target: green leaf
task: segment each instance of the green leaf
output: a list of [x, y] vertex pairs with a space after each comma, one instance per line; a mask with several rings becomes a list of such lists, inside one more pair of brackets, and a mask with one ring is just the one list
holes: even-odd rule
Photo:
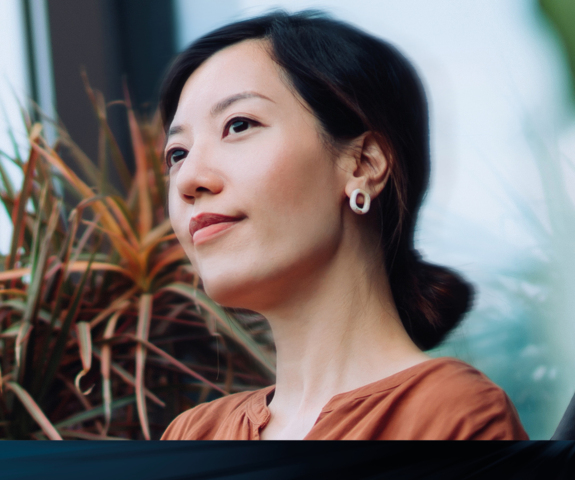
[[90, 329], [90, 322], [78, 322], [76, 325], [76, 329], [81, 359], [83, 367], [82, 371], [79, 372], [75, 379], [75, 386], [83, 395], [87, 395], [92, 391], [94, 384], [87, 391], [82, 391], [80, 387], [80, 379], [87, 374], [91, 368], [92, 352], [92, 345]]
[[[100, 356], [101, 373], [103, 382], [102, 386], [103, 390], [103, 395], [105, 419], [105, 425], [104, 430], [107, 434], [111, 420], [111, 413], [112, 393], [110, 373], [111, 367], [111, 360], [112, 354], [111, 345], [105, 344], [102, 348], [102, 352]], [[116, 328], [117, 321], [124, 312], [124, 308], [115, 312], [110, 318], [106, 326], [104, 334], [104, 339], [108, 339], [112, 337]]]
[[131, 104], [127, 89], [125, 86], [125, 99], [127, 106], [128, 122], [130, 130], [136, 168], [135, 181], [132, 187], [137, 189], [138, 209], [136, 217], [138, 224], [138, 232], [141, 239], [151, 230], [153, 225], [152, 208], [152, 204], [150, 196], [148, 178], [150, 169], [148, 164], [145, 146], [140, 128], [133, 110]]
[[[21, 300], [15, 299], [10, 299], [12, 300], [0, 301], [0, 307], [9, 307], [16, 311], [23, 312], [27, 309], [27, 304]], [[37, 313], [38, 318], [47, 322], [50, 322], [51, 314], [45, 310], [40, 309]], [[58, 327], [60, 322], [57, 322]]]
[[61, 435], [66, 438], [75, 438], [85, 440], [96, 440], [119, 441], [126, 441], [129, 440], [124, 438], [118, 437], [113, 437], [105, 435], [101, 435], [77, 430], [73, 430], [59, 429]]
[[123, 187], [125, 191], [129, 191], [132, 184], [132, 178], [118, 144], [107, 122], [105, 106], [99, 105], [94, 91], [90, 86], [86, 72], [82, 70], [82, 77], [85, 88], [101, 128], [104, 133], [110, 149], [111, 157]]
[[21, 387], [18, 383], [11, 381], [6, 382], [7, 387], [13, 391], [22, 403], [28, 412], [41, 428], [44, 433], [52, 440], [62, 440], [62, 438], [55, 428], [48, 419], [44, 413], [26, 390]]
[[[43, 238], [39, 233], [40, 214], [38, 217], [38, 224], [36, 230], [37, 237], [33, 249], [35, 253], [38, 248], [37, 243], [41, 243], [36, 261], [33, 261], [32, 274], [32, 279], [29, 287], [25, 310], [23, 315], [21, 332], [30, 330], [32, 319], [35, 319], [38, 310], [46, 265], [50, 249], [50, 244], [58, 220], [60, 204], [56, 203], [53, 206], [47, 229]], [[15, 347], [16, 360], [20, 367], [18, 377], [21, 383], [23, 383], [27, 358], [27, 344], [26, 340], [27, 336], [18, 334]]]
[[175, 282], [161, 289], [162, 290], [174, 292], [191, 299], [214, 316], [218, 325], [223, 333], [234, 339], [241, 345], [271, 374], [275, 374], [275, 367], [274, 363], [267, 353], [263, 351], [251, 336], [234, 318], [227, 314], [223, 308], [214, 302], [202, 291], [182, 282]]
[[17, 322], [15, 322], [9, 327], [1, 333], [1, 337], [4, 338], [14, 338], [17, 336], [22, 324], [21, 320]]
[[[135, 380], [134, 376], [129, 373], [118, 364], [111, 360], [110, 365], [111, 370], [115, 373], [127, 383], [132, 386], [135, 386]], [[154, 394], [146, 388], [144, 391], [145, 395], [152, 401], [161, 407], [165, 407], [165, 403], [161, 400]], [[93, 346], [93, 353], [101, 359], [103, 354], [96, 346]]]
[[71, 326], [77, 315], [78, 311], [84, 292], [84, 288], [87, 278], [91, 271], [92, 260], [91, 259], [84, 273], [80, 282], [75, 290], [71, 303], [64, 320], [62, 323], [62, 327], [53, 349], [43, 377], [43, 381], [38, 398], [43, 399], [49, 388], [59, 367], [65, 349], [69, 338], [69, 333]]
[[195, 378], [199, 380], [214, 389], [224, 394], [229, 394], [227, 392], [215, 384], [211, 382], [201, 375], [191, 369], [158, 347], [151, 343], [147, 341], [138, 338], [132, 335], [125, 334], [120, 336], [121, 337], [128, 338], [136, 341], [141, 344], [146, 346], [148, 349], [162, 357], [177, 368]]
[[[9, 199], [14, 200], [15, 197], [14, 188], [10, 179], [3, 166], [1, 159], [0, 160], [0, 178], [2, 179], [2, 183]], [[8, 156], [0, 151], [0, 156]], [[7, 213], [11, 214], [6, 205]]]
[[[149, 425], [145, 400], [144, 387], [144, 375], [146, 352], [144, 345], [139, 342], [136, 349], [136, 393], [138, 413], [144, 436], [146, 440], [150, 440], [150, 436]], [[147, 341], [148, 339], [152, 314], [153, 300], [153, 294], [145, 293], [141, 295], [139, 303], [139, 310], [137, 328], [137, 338], [142, 341]]]
[[17, 257], [18, 248], [21, 246], [26, 226], [24, 220], [26, 212], [26, 204], [31, 191], [35, 169], [35, 165], [39, 155], [35, 151], [31, 151], [29, 159], [26, 165], [22, 186], [20, 190], [20, 194], [17, 199], [15, 207], [16, 211], [12, 212], [12, 223], [13, 229], [10, 250], [6, 270], [13, 270]]
[[[104, 411], [103, 405], [99, 406], [89, 410], [83, 411], [55, 424], [55, 428], [59, 429], [61, 428], [73, 426], [83, 422], [92, 420], [103, 415]], [[130, 395], [113, 401], [111, 406], [112, 410], [123, 407], [135, 402], [135, 395]]]

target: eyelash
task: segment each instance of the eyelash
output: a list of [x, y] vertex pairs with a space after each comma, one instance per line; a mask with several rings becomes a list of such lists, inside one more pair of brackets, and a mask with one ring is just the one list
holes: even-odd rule
[[229, 130], [232, 125], [237, 122], [245, 122], [252, 126], [256, 126], [261, 125], [256, 121], [248, 118], [242, 117], [234, 117], [227, 122], [224, 128], [223, 137], [223, 138], [229, 135]]
[[183, 155], [182, 159], [184, 159], [188, 152], [185, 150], [181, 148], [175, 148], [171, 149], [166, 153], [165, 160], [168, 169], [172, 167], [176, 162], [172, 162], [172, 156], [177, 152], [183, 152], [184, 155]]
[[[227, 122], [225, 126], [223, 131], [222, 138], [226, 137], [230, 134], [229, 130], [232, 125], [237, 122], [244, 122], [252, 126], [258, 126], [262, 124], [254, 120], [248, 118], [242, 117], [234, 117]], [[172, 159], [173, 155], [177, 152], [183, 152], [182, 160], [186, 157], [188, 152], [184, 149], [180, 148], [174, 148], [169, 150], [166, 154], [165, 161], [169, 169], [177, 162], [173, 162]]]

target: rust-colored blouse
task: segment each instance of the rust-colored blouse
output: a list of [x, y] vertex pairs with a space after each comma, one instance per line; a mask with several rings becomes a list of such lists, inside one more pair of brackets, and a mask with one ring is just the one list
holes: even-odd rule
[[[336, 395], [325, 405], [305, 440], [432, 440], [478, 439], [491, 440], [527, 440], [528, 437], [521, 424], [516, 410], [504, 391], [492, 382], [483, 374], [469, 365], [454, 358], [445, 357], [426, 361], [378, 381], [348, 392]], [[162, 436], [162, 440], [257, 440], [270, 419], [270, 412], [267, 406], [274, 390], [273, 386], [259, 390], [234, 394], [200, 405], [181, 414], [172, 422]]]

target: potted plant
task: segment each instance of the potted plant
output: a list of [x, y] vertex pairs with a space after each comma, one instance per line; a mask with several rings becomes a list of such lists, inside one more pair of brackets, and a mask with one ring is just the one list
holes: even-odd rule
[[[165, 210], [166, 174], [162, 158], [163, 132], [158, 118], [137, 119], [127, 93], [123, 102], [129, 126], [135, 170], [130, 172], [106, 119], [107, 106], [101, 94], [85, 84], [99, 122], [100, 150], [97, 164], [89, 159], [60, 126], [57, 145], [50, 145], [42, 135], [42, 125], [28, 120], [29, 156], [3, 155], [22, 171], [22, 184], [16, 188], [0, 162], [0, 199], [13, 224], [9, 254], [0, 257], [0, 413], [1, 437], [9, 439], [48, 438], [123, 439], [158, 438], [170, 420], [182, 411], [215, 396], [262, 387], [273, 382], [272, 341], [263, 318], [243, 312], [229, 312], [210, 300], [201, 289], [201, 282], [173, 234]], [[123, 188], [116, 188], [110, 180], [108, 165], [112, 165]], [[63, 148], [73, 156], [78, 172], [62, 160]]]

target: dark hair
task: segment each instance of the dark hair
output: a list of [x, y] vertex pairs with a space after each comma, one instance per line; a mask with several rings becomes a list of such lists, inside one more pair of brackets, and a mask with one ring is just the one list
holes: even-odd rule
[[423, 262], [413, 245], [415, 222], [429, 179], [429, 152], [427, 104], [421, 83], [412, 66], [394, 47], [347, 24], [330, 18], [320, 11], [306, 11], [293, 14], [277, 11], [259, 17], [237, 22], [215, 30], [192, 43], [174, 62], [167, 74], [162, 87], [160, 107], [165, 129], [169, 128], [175, 114], [182, 89], [190, 75], [207, 59], [219, 50], [244, 40], [261, 39], [268, 42], [273, 60], [284, 69], [289, 81], [302, 99], [308, 104], [333, 145], [341, 145], [367, 131], [371, 131], [386, 155], [389, 165], [389, 180], [381, 194], [374, 200], [382, 233], [385, 262], [394, 299], [404, 326], [415, 343], [424, 350], [437, 346], [471, 306], [472, 287], [460, 277], [446, 268]]

